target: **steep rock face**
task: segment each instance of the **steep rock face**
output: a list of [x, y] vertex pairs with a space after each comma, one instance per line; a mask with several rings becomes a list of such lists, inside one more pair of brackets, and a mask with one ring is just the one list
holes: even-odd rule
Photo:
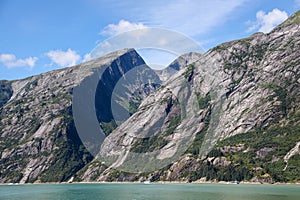
[[[102, 163], [95, 160], [78, 174], [80, 180], [121, 180], [129, 180], [134, 179], [169, 180], [165, 177], [174, 177], [170, 180], [194, 181], [198, 179], [236, 180], [256, 180], [252, 177], [261, 177], [268, 173], [269, 180], [280, 181], [299, 181], [299, 163], [296, 156], [293, 157], [293, 165], [283, 173], [285, 159], [290, 156], [285, 156], [299, 141], [299, 107], [300, 83], [299, 68], [300, 45], [299, 12], [268, 34], [257, 33], [248, 38], [222, 44], [214, 48], [202, 56], [196, 61], [186, 66], [163, 83], [161, 87], [142, 102], [137, 112], [109, 135], [103, 145], [100, 156], [111, 158]], [[183, 153], [180, 145], [183, 138], [193, 138], [193, 143], [184, 143], [190, 146]], [[227, 152], [219, 150], [229, 146], [242, 146], [239, 151]], [[163, 159], [169, 158], [180, 161], [174, 163], [163, 163]], [[161, 160], [159, 164], [146, 162], [155, 159]], [[149, 173], [136, 175], [132, 173], [144, 171]], [[96, 175], [90, 176], [90, 171], [98, 171]], [[150, 173], [155, 167], [160, 168], [155, 173]], [[257, 171], [253, 170], [261, 166], [263, 170]], [[108, 165], [107, 169], [103, 171], [103, 164]], [[184, 167], [175, 167], [178, 162]], [[126, 172], [116, 172], [117, 168]], [[256, 152], [264, 152], [268, 151], [262, 155]], [[144, 152], [150, 152], [144, 157]], [[192, 158], [186, 159], [191, 154]], [[134, 165], [135, 161], [139, 164]]]
[[11, 97], [13, 92], [11, 87], [11, 83], [8, 81], [0, 81], [0, 109]]
[[[103, 74], [99, 84], [107, 84], [102, 90], [97, 90], [95, 96], [102, 104], [94, 106], [100, 109], [104, 106], [109, 106], [111, 102], [105, 102], [105, 95], [112, 92], [111, 87], [128, 71], [138, 66], [145, 64], [142, 58], [132, 49], [126, 49], [121, 51], [115, 52], [101, 58], [72, 67], [47, 73], [21, 80], [13, 81], [1, 81], [0, 140], [0, 182], [21, 182], [21, 183], [38, 181], [47, 182], [56, 182], [65, 181], [72, 176], [80, 169], [88, 163], [93, 157], [86, 149], [83, 145], [77, 133], [74, 123], [72, 113], [72, 101], [73, 89], [81, 84], [82, 80], [86, 79], [96, 73], [98, 69], [107, 67]], [[98, 113], [98, 117], [101, 117], [102, 115]]]

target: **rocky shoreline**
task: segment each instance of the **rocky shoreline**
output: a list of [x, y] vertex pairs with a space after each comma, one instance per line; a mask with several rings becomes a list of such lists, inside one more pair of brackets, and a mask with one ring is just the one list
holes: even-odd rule
[[0, 183], [0, 186], [17, 185], [45, 185], [50, 184], [48, 185], [57, 184], [185, 184], [190, 185], [197, 184], [202, 185], [200, 184], [224, 185], [239, 185], [237, 184], [246, 185], [295, 185], [300, 186], [300, 182], [292, 183], [274, 182], [276, 183], [258, 182], [242, 181], [237, 183], [231, 182], [221, 181], [217, 182], [211, 181], [196, 181], [192, 182], [174, 181], [166, 181], [150, 182], [144, 183], [146, 182], [138, 182], [140, 181], [132, 182], [112, 182], [103, 181], [99, 182], [70, 182], [72, 183], [66, 182], [58, 182], [38, 183]]

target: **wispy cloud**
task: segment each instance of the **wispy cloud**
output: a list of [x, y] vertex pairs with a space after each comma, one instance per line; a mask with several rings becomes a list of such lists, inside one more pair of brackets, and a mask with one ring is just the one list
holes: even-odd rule
[[295, 2], [296, 6], [300, 7], [300, 0], [295, 0]]
[[100, 34], [105, 35], [112, 36], [117, 35], [121, 33], [138, 29], [146, 28], [146, 26], [144, 24], [140, 23], [132, 23], [128, 21], [121, 19], [118, 24], [110, 24], [105, 27], [100, 33]]
[[185, 35], [178, 32], [165, 29], [161, 28], [151, 28], [147, 27], [149, 28], [145, 28], [124, 32], [108, 39], [103, 42], [98, 44], [90, 53], [85, 55], [85, 59], [86, 61], [91, 59], [100, 57], [108, 53], [116, 51], [121, 49], [128, 48], [135, 48], [149, 66], [161, 66], [159, 67], [165, 66], [165, 67], [173, 61], [177, 57], [185, 53], [192, 52], [198, 52], [203, 53], [204, 51], [198, 43], [189, 37]]
[[193, 36], [207, 33], [214, 28], [226, 22], [231, 15], [233, 11], [246, 2], [248, 0], [209, 0], [211, 1], [203, 0], [176, 0], [174, 1], [169, 1], [163, 4], [158, 3], [162, 1], [157, 1], [152, 7], [150, 6], [149, 12], [141, 12], [142, 16], [145, 21], [157, 26], [167, 28], [181, 32], [188, 35]]
[[111, 52], [122, 49], [127, 48], [135, 48], [136, 50], [147, 49], [155, 49], [170, 52], [179, 56], [181, 54], [194, 51], [203, 52], [203, 49], [193, 40], [187, 36], [178, 32], [160, 28], [144, 28], [142, 29], [134, 30], [122, 33], [108, 39], [102, 43], [98, 44], [96, 48], [89, 54], [85, 56], [87, 61], [88, 58], [96, 58], [104, 55]]
[[260, 32], [268, 33], [269, 32], [276, 26], [288, 18], [288, 17], [287, 13], [276, 8], [277, 9], [274, 9], [270, 12], [266, 13], [263, 11], [258, 11], [256, 14], [256, 21], [254, 22], [250, 22], [252, 25], [248, 28], [247, 32], [251, 32], [255, 30], [257, 30]]
[[[194, 36], [207, 33], [219, 25], [223, 24], [232, 16], [231, 14], [240, 6], [244, 5], [248, 0], [212, 0], [208, 1], [206, 0], [174, 0], [170, 1], [154, 0], [149, 1], [122, 1], [117, 3], [117, 1], [112, 1], [113, 7], [121, 11], [126, 9], [126, 13], [133, 13], [127, 17], [130, 21], [143, 22], [135, 24], [136, 25], [170, 29], [186, 34], [190, 36]], [[134, 18], [130, 18], [130, 16], [134, 16]]]
[[75, 65], [79, 60], [80, 62], [81, 57], [80, 55], [76, 53], [76, 51], [70, 49], [70, 47], [67, 51], [57, 50], [53, 50], [46, 53], [46, 57], [47, 56], [51, 59], [52, 63], [54, 63], [60, 66], [65, 67]]
[[9, 68], [18, 67], [29, 67], [31, 70], [35, 65], [35, 64], [38, 59], [37, 57], [30, 57], [23, 59], [17, 59], [15, 55], [13, 54], [0, 54], [0, 62], [4, 65]]
[[150, 15], [154, 23], [161, 24], [161, 26], [169, 27], [182, 32], [193, 36], [194, 35], [205, 33], [209, 31], [213, 28], [225, 22], [228, 18], [233, 10], [244, 2], [243, 0], [239, 1], [235, 0], [227, 0], [223, 1], [219, 0], [214, 0], [210, 1], [197, 1], [176, 1], [175, 3], [171, 2], [162, 12], [157, 15]]

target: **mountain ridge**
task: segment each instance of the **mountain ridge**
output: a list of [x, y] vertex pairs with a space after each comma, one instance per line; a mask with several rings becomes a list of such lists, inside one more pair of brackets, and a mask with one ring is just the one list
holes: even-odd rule
[[[111, 67], [111, 71], [121, 71], [128, 66], [128, 70], [144, 64], [141, 57], [132, 49], [127, 49], [107, 55], [102, 58], [69, 68], [50, 72], [18, 81], [12, 81], [12, 87], [6, 82], [1, 83], [1, 89], [0, 108], [0, 131], [1, 135], [0, 142], [1, 155], [0, 164], [0, 182], [57, 182], [66, 181], [73, 177], [78, 181], [90, 182], [101, 181], [181, 181], [185, 182], [218, 181], [243, 181], [272, 183], [277, 182], [299, 182], [300, 173], [299, 169], [299, 136], [300, 132], [299, 89], [300, 80], [299, 73], [299, 50], [300, 44], [299, 11], [268, 34], [257, 33], [247, 38], [232, 41], [218, 45], [202, 55], [198, 55], [196, 60], [180, 63], [177, 72], [157, 88], [152, 86], [150, 92], [135, 99], [135, 108], [120, 126], [110, 124], [107, 139], [126, 146], [125, 150], [104, 141], [102, 155], [108, 156], [119, 155], [106, 163], [90, 154], [81, 142], [72, 118], [72, 90], [83, 80], [94, 72], [99, 65]], [[157, 163], [152, 166], [137, 165], [133, 166], [130, 160], [133, 152], [143, 155], [147, 151], [158, 152], [148, 159], [157, 158], [162, 159], [175, 157], [174, 162]], [[139, 135], [137, 129], [152, 133], [149, 137], [141, 138], [124, 134], [126, 131]], [[181, 149], [179, 137], [192, 137], [192, 142], [187, 144], [187, 149]], [[150, 128], [159, 121], [159, 130]], [[43, 86], [44, 90], [37, 90], [38, 86]], [[126, 70], [121, 73], [121, 77], [126, 74]], [[59, 76], [65, 77], [57, 82]], [[112, 63], [117, 60], [116, 68]], [[101, 96], [101, 90], [96, 93]], [[152, 109], [158, 111], [153, 114]], [[143, 161], [143, 157], [137, 157]], [[111, 85], [108, 90], [112, 90]]]

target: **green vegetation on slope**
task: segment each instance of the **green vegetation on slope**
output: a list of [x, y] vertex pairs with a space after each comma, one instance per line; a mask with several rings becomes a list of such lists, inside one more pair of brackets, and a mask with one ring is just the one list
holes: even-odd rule
[[[66, 136], [62, 135], [64, 134], [58, 130], [53, 130], [57, 133], [57, 137], [55, 143], [58, 148], [52, 153], [56, 156], [51, 161], [50, 167], [43, 173], [41, 177], [39, 177], [42, 182], [59, 182], [66, 181], [78, 171], [82, 168], [93, 159], [92, 155], [90, 154], [81, 142], [81, 141], [77, 134], [75, 126], [73, 120], [69, 117], [70, 121], [66, 121], [60, 128], [61, 131], [65, 128], [66, 132]], [[29, 180], [29, 182], [33, 182], [36, 180]]]

